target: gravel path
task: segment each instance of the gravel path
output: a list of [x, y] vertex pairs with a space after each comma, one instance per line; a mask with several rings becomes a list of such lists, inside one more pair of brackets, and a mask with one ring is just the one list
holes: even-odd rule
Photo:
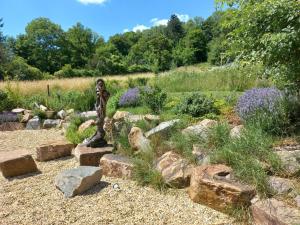
[[[103, 182], [87, 192], [83, 195], [69, 199], [65, 199], [60, 191], [57, 190], [54, 185], [54, 177], [61, 171], [68, 168], [75, 168], [77, 164], [74, 158], [70, 157], [61, 160], [57, 160], [44, 163], [36, 163], [42, 173], [27, 177], [22, 176], [11, 180], [6, 180], [0, 174], [0, 225], [17, 225], [24, 224], [28, 225], [37, 224], [94, 224], [101, 225], [112, 224], [116, 225], [135, 224], [141, 225], [148, 224], [154, 225], [165, 224], [196, 224], [200, 225], [219, 224], [232, 224], [232, 219], [225, 215], [202, 205], [193, 203], [187, 195], [185, 190], [169, 190], [163, 194], [151, 188], [138, 186], [135, 182], [126, 180], [103, 177]], [[50, 130], [42, 130], [40, 131], [26, 131], [0, 132], [0, 151], [9, 151], [14, 150], [20, 147], [28, 149], [34, 156], [35, 147], [46, 140], [59, 140], [64, 138], [60, 131]], [[119, 192], [111, 188], [113, 183], [118, 183], [121, 189]]]

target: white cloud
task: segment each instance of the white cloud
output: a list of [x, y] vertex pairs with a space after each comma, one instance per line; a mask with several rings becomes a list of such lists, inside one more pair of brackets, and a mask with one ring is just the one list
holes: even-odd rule
[[160, 25], [166, 26], [168, 22], [168, 19], [162, 19], [154, 18], [149, 21], [151, 22], [153, 26], [162, 26]]
[[185, 22], [187, 22], [189, 19], [190, 18], [189, 15], [185, 14], [176, 14], [180, 21]]
[[123, 34], [124, 33], [131, 31], [127, 28], [123, 30]]
[[134, 32], [141, 31], [143, 31], [148, 29], [150, 28], [144, 25], [138, 25], [140, 24], [136, 25], [133, 29]]
[[86, 5], [91, 4], [102, 4], [106, 2], [108, 0], [76, 0], [79, 2]]

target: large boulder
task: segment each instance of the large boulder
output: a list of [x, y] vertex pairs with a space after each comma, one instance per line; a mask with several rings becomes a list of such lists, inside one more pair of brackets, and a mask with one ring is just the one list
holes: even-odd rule
[[284, 169], [287, 175], [292, 176], [296, 176], [294, 175], [300, 174], [300, 149], [288, 151], [283, 149], [284, 150], [276, 151], [276, 152], [280, 159], [282, 163]]
[[281, 201], [279, 201], [273, 198], [269, 199], [263, 200], [259, 200], [252, 204], [251, 209], [254, 224], [257, 225], [299, 225], [300, 223], [300, 213], [299, 209], [290, 207], [290, 206], [285, 203]]
[[82, 132], [91, 127], [95, 125], [96, 125], [96, 124], [95, 120], [91, 119], [92, 120], [88, 120], [81, 124], [78, 129], [78, 132]]
[[61, 120], [59, 119], [46, 119], [45, 121], [44, 119], [43, 127], [44, 129], [48, 129], [55, 128], [59, 127], [59, 126], [61, 122]]
[[39, 117], [37, 116], [34, 117], [27, 122], [26, 127], [27, 130], [37, 130], [41, 128], [41, 121]]
[[127, 157], [113, 154], [105, 154], [100, 160], [100, 165], [103, 170], [103, 175], [105, 176], [112, 177], [125, 178], [129, 178], [129, 180], [132, 176], [133, 167], [133, 163], [131, 159]]
[[22, 150], [17, 150], [4, 152], [0, 152], [0, 169], [2, 173], [3, 176], [7, 178], [26, 174], [30, 173], [37, 172], [37, 167], [31, 155], [25, 150], [21, 149]]
[[23, 130], [24, 128], [24, 124], [17, 122], [5, 122], [1, 124], [0, 125], [0, 131], [8, 131]]
[[201, 166], [194, 168], [191, 177], [190, 187], [188, 189], [188, 193], [190, 197], [194, 202], [203, 204], [220, 211], [225, 211], [229, 209], [227, 208], [232, 208], [241, 206], [245, 207], [250, 206], [251, 200], [255, 195], [255, 188], [245, 185], [240, 184], [234, 181], [230, 178], [232, 170], [228, 167], [220, 164], [221, 165], [213, 165]]
[[167, 131], [177, 123], [181, 120], [178, 119], [174, 119], [174, 120], [164, 122], [160, 123], [160, 124], [149, 131], [145, 133], [145, 137], [149, 138], [153, 136], [154, 135], [160, 135], [165, 132]]
[[108, 146], [99, 148], [94, 148], [88, 147], [81, 145], [77, 145], [77, 146], [74, 151], [74, 155], [81, 166], [99, 166], [100, 160], [105, 154], [111, 154], [113, 149], [113, 147], [112, 146]]
[[72, 150], [74, 147], [74, 145], [73, 144], [66, 141], [51, 141], [51, 140], [39, 146], [36, 149], [37, 160], [40, 161], [47, 161], [64, 157], [72, 155], [71, 154]]
[[102, 171], [100, 167], [80, 166], [80, 167], [63, 171], [55, 178], [55, 186], [64, 193], [64, 196], [68, 198], [82, 193], [86, 191], [97, 184], [101, 182], [102, 175]]
[[181, 188], [187, 187], [189, 184], [191, 172], [191, 165], [190, 167], [188, 161], [184, 159], [179, 155], [173, 151], [169, 151], [157, 159], [155, 167], [162, 175], [163, 179], [164, 179], [165, 183], [172, 187]]
[[204, 119], [195, 125], [190, 126], [184, 129], [182, 132], [184, 135], [188, 135], [199, 136], [203, 138], [206, 138], [208, 133], [209, 129], [216, 125], [217, 125], [217, 121], [208, 119]]
[[132, 127], [132, 128], [129, 134], [128, 135], [128, 139], [129, 143], [133, 150], [138, 151], [147, 151], [151, 149], [151, 145], [149, 140], [145, 137], [141, 129], [137, 127]]

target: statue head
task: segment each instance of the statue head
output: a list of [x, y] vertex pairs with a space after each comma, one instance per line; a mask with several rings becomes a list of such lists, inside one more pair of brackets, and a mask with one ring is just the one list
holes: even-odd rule
[[97, 79], [96, 84], [96, 93], [98, 97], [99, 95], [101, 92], [101, 91], [105, 90], [105, 83], [103, 79]]

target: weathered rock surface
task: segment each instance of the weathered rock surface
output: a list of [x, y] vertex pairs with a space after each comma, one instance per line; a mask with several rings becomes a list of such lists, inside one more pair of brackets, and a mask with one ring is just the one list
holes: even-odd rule
[[66, 170], [60, 173], [55, 179], [55, 186], [64, 193], [64, 196], [68, 198], [82, 193], [86, 191], [95, 185], [99, 183], [100, 183], [102, 176], [102, 171], [100, 167], [80, 166], [77, 168]]
[[74, 155], [81, 166], [99, 166], [100, 160], [105, 154], [111, 154], [114, 147], [110, 146], [98, 148], [93, 148], [80, 145], [77, 145], [77, 146], [74, 151]]
[[255, 225], [299, 225], [300, 223], [300, 213], [299, 209], [290, 207], [290, 206], [281, 201], [275, 200], [277, 199], [271, 198], [273, 199], [260, 200], [256, 202], [251, 206], [251, 210], [254, 222]]
[[287, 194], [293, 190], [294, 186], [292, 181], [288, 179], [272, 176], [271, 175], [268, 182], [271, 188], [279, 194]]
[[281, 161], [286, 173], [291, 176], [293, 176], [300, 173], [300, 148], [299, 150], [285, 151], [286, 150], [280, 151], [276, 151], [277, 154], [281, 160]]
[[117, 111], [113, 116], [113, 120], [116, 121], [124, 121], [129, 115], [133, 115], [132, 114], [126, 111]]
[[31, 113], [25, 113], [22, 118], [21, 121], [22, 123], [26, 123], [31, 119], [33, 118], [33, 114]]
[[206, 138], [208, 130], [217, 124], [217, 121], [208, 119], [204, 119], [195, 125], [187, 127], [181, 132], [186, 135], [190, 135], [201, 136], [202, 138]]
[[106, 136], [109, 142], [112, 142], [113, 140], [113, 119], [112, 119], [108, 117], [106, 117], [104, 121], [104, 125], [103, 128], [106, 134]]
[[156, 115], [146, 114], [144, 117], [145, 120], [149, 122], [158, 122], [160, 120], [160, 116]]
[[149, 140], [145, 137], [141, 129], [137, 127], [132, 127], [132, 128], [129, 134], [128, 135], [128, 139], [129, 143], [131, 146], [133, 150], [138, 151], [147, 151], [151, 149], [151, 145]]
[[47, 107], [43, 105], [39, 105], [39, 109], [44, 112], [47, 110]]
[[174, 120], [168, 121], [160, 123], [159, 125], [149, 131], [145, 133], [145, 137], [150, 138], [152, 136], [157, 134], [160, 135], [172, 127], [181, 120], [177, 119], [176, 119]]
[[210, 165], [206, 166], [201, 166], [194, 168], [191, 177], [190, 187], [188, 189], [188, 193], [191, 199], [195, 202], [203, 204], [220, 211], [225, 211], [229, 208], [239, 206], [250, 206], [251, 200], [255, 195], [255, 189], [252, 187], [240, 184], [231, 180], [230, 178], [231, 168], [224, 165]]
[[27, 122], [26, 127], [27, 130], [37, 130], [41, 128], [41, 121], [39, 117], [37, 116], [34, 117]]
[[26, 174], [30, 173], [35, 172], [37, 171], [37, 167], [31, 155], [25, 150], [13, 150], [15, 151], [1, 152], [0, 153], [0, 169], [4, 177], [9, 178], [7, 177], [12, 177]]
[[155, 168], [161, 173], [165, 182], [172, 187], [181, 188], [187, 187], [189, 184], [191, 172], [191, 166], [189, 166], [188, 161], [184, 159], [179, 155], [175, 152], [169, 151], [157, 159]]
[[1, 124], [0, 125], [0, 131], [8, 131], [23, 130], [24, 128], [24, 124], [17, 122], [5, 122]]
[[242, 131], [244, 128], [244, 126], [242, 125], [238, 125], [231, 129], [230, 133], [230, 137], [233, 138], [239, 138], [241, 135]]
[[74, 147], [74, 145], [73, 144], [66, 141], [50, 141], [46, 143], [43, 143], [45, 144], [39, 146], [36, 148], [37, 160], [40, 161], [47, 161], [64, 157], [72, 155], [71, 154], [72, 150]]
[[300, 208], [300, 195], [297, 195], [294, 199], [295, 202], [298, 208]]
[[207, 155], [206, 151], [200, 145], [194, 144], [193, 147], [192, 153], [195, 157], [197, 161], [197, 164], [200, 165], [209, 165], [210, 163], [210, 159], [209, 155]]
[[132, 177], [133, 165], [132, 161], [128, 157], [112, 154], [105, 154], [100, 160], [100, 165], [103, 171], [103, 175], [105, 176], [112, 177], [116, 177], [129, 179]]
[[0, 113], [0, 123], [9, 122], [18, 122], [19, 120], [17, 113], [7, 112], [2, 112], [4, 113]]
[[56, 120], [52, 119], [46, 119], [45, 121], [44, 119], [43, 128], [46, 129], [55, 128], [59, 126], [61, 121], [60, 119], [54, 119]]
[[16, 108], [11, 111], [11, 112], [19, 114], [23, 114], [25, 110], [26, 109], [20, 108]]
[[88, 120], [81, 124], [78, 129], [79, 132], [83, 132], [84, 131], [92, 126], [94, 126], [96, 124], [95, 120], [91, 119], [92, 120]]
[[89, 118], [96, 117], [97, 117], [97, 112], [95, 111], [86, 111], [88, 112], [83, 112], [78, 115], [81, 117]]
[[57, 116], [61, 119], [64, 120], [62, 119], [66, 119], [64, 118], [68, 115], [67, 114], [65, 110], [59, 110], [61, 111], [57, 112]]

